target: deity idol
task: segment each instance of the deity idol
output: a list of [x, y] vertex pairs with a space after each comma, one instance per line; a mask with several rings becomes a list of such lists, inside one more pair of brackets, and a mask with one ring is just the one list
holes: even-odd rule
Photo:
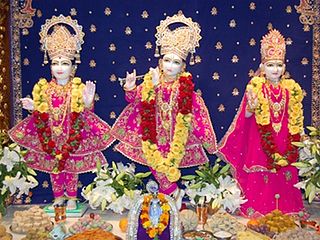
[[298, 160], [298, 149], [290, 143], [300, 140], [300, 135], [303, 131], [303, 95], [302, 90], [298, 83], [291, 79], [284, 79], [285, 65], [285, 40], [278, 30], [271, 30], [261, 41], [261, 54], [260, 75], [253, 77], [246, 87], [246, 93], [242, 101], [237, 114], [227, 133], [218, 146], [223, 158], [233, 166], [234, 174], [240, 185], [247, 201], [240, 209], [245, 216], [251, 216], [256, 213], [264, 215], [277, 208], [285, 213], [296, 214], [303, 210], [302, 196], [299, 190], [293, 186], [298, 182], [297, 169], [290, 164]]
[[[211, 154], [215, 153], [217, 149], [216, 138], [207, 108], [202, 98], [194, 92], [194, 85], [191, 74], [185, 71], [187, 54], [191, 52], [190, 64], [194, 64], [193, 55], [201, 37], [199, 25], [190, 18], [186, 18], [183, 14], [179, 13], [160, 22], [156, 35], [156, 56], [160, 57], [158, 47], [161, 47], [160, 53], [162, 57], [159, 61], [158, 67], [149, 69], [141, 85], [136, 86], [136, 72], [127, 75], [124, 87], [126, 94], [126, 99], [129, 103], [117, 120], [112, 129], [112, 134], [121, 142], [115, 147], [119, 152], [134, 161], [149, 166], [155, 178], [159, 184], [160, 192], [167, 194], [173, 194], [180, 205], [184, 192], [177, 187], [177, 182], [181, 175], [179, 168], [184, 168], [199, 165], [208, 161], [204, 148]], [[169, 26], [178, 23], [183, 25], [170, 31]]]
[[[47, 58], [47, 53], [51, 61], [51, 71], [53, 76], [51, 80], [41, 79], [34, 86], [32, 94], [33, 99], [22, 97], [21, 101], [24, 109], [31, 110], [32, 114], [12, 128], [9, 133], [10, 137], [16, 142], [29, 150], [25, 158], [29, 167], [45, 172], [50, 174], [53, 193], [55, 198], [54, 205], [62, 204], [66, 196], [68, 209], [76, 209], [78, 174], [90, 171], [96, 168], [97, 164], [106, 165], [106, 160], [101, 151], [107, 148], [114, 140], [109, 133], [110, 126], [93, 113], [93, 103], [95, 92], [95, 84], [89, 80], [84, 85], [79, 77], [74, 77], [76, 64], [80, 62], [80, 52], [84, 34], [80, 25], [69, 17], [61, 16], [54, 16], [41, 27], [40, 38], [41, 48], [44, 53], [44, 64], [48, 63]], [[73, 35], [69, 30], [75, 31]]]

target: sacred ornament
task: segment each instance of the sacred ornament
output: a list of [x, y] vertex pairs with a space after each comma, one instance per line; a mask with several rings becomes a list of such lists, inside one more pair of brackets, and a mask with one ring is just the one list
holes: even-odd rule
[[285, 39], [278, 30], [274, 29], [275, 30], [272, 30], [262, 38], [261, 43], [261, 53], [262, 63], [264, 63], [271, 60], [280, 60], [284, 62], [285, 58], [286, 50], [286, 46]]
[[[193, 55], [195, 52], [195, 48], [199, 46], [199, 42], [202, 38], [200, 34], [201, 29], [198, 23], [193, 22], [191, 18], [186, 18], [181, 11], [177, 14], [160, 21], [160, 25], [156, 27], [157, 31], [155, 36], [157, 40], [156, 41], [156, 46], [157, 44], [155, 55], [157, 57], [164, 55], [168, 53], [173, 53], [180, 57], [181, 59], [186, 60], [188, 53], [191, 53], [190, 65], [194, 65], [194, 60]], [[170, 30], [169, 25], [178, 23], [186, 25], [184, 26], [178, 27], [173, 30]], [[157, 47], [161, 47], [159, 55], [159, 48]]]
[[[44, 51], [44, 64], [48, 64], [47, 56], [47, 52], [51, 60], [52, 58], [59, 57], [64, 57], [72, 60], [76, 57], [76, 63], [80, 63], [80, 57], [81, 45], [85, 42], [83, 41], [84, 33], [82, 30], [82, 26], [78, 24], [77, 20], [74, 20], [69, 16], [66, 17], [62, 15], [59, 16], [54, 16], [50, 19], [47, 19], [45, 24], [41, 26], [40, 36], [41, 50]], [[75, 34], [71, 34], [66, 25], [72, 28]], [[52, 32], [50, 33], [51, 28], [53, 28]]]

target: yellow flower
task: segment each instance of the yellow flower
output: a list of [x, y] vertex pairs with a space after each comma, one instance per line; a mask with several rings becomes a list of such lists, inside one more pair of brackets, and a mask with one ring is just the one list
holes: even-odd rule
[[159, 165], [158, 165], [156, 169], [156, 171], [162, 173], [166, 173], [168, 171], [168, 167], [163, 164]]
[[144, 221], [143, 226], [145, 228], [149, 228], [151, 225], [151, 221], [149, 220], [145, 222]]
[[33, 92], [33, 100], [36, 102], [40, 101], [40, 99], [41, 99], [39, 94], [34, 94]]
[[290, 113], [290, 117], [294, 119], [300, 118], [299, 117], [300, 115], [299, 110], [294, 110]]
[[155, 239], [155, 235], [156, 236], [158, 232], [155, 228], [151, 228], [151, 230], [150, 228], [148, 233], [149, 237], [153, 239], [154, 237]]
[[262, 125], [268, 125], [270, 122], [268, 118], [263, 118], [261, 122], [259, 123]]
[[286, 89], [290, 90], [294, 87], [295, 81], [291, 79], [284, 79], [286, 80], [282, 80], [281, 86], [282, 84]]
[[47, 84], [47, 80], [43, 78], [41, 78], [38, 83], [40, 86], [43, 86]]
[[177, 154], [181, 152], [181, 149], [180, 148], [176, 146], [172, 146], [170, 149], [173, 154]]
[[78, 108], [78, 103], [74, 101], [71, 101], [71, 109], [75, 109]]
[[277, 153], [275, 153], [274, 155], [273, 153], [273, 157], [276, 161], [280, 161], [278, 160], [283, 159], [283, 156], [281, 154]]
[[304, 98], [302, 94], [298, 94], [294, 97], [297, 102], [301, 102], [303, 99]]
[[171, 167], [168, 171], [167, 173], [167, 177], [170, 182], [175, 182], [179, 180], [181, 176], [181, 173], [179, 169], [175, 167]]
[[161, 207], [162, 210], [166, 212], [169, 211], [170, 211], [170, 205], [168, 203], [164, 203]]
[[41, 90], [40, 86], [37, 84], [35, 84], [33, 90], [32, 94], [34, 95], [35, 94], [39, 94]]
[[85, 87], [85, 84], [81, 83], [79, 86], [79, 89], [81, 92], [82, 93]]
[[81, 79], [77, 77], [75, 77], [74, 79], [73, 77], [72, 83], [78, 85], [81, 83]]
[[288, 165], [288, 162], [286, 160], [282, 159], [280, 160], [275, 164], [282, 166], [280, 167], [284, 167]]
[[44, 102], [39, 105], [37, 110], [42, 113], [45, 112], [49, 111], [48, 110], [48, 104]]
[[160, 160], [162, 157], [161, 152], [157, 150], [153, 152], [153, 156], [155, 159], [156, 160]]
[[78, 89], [72, 89], [72, 93], [71, 91], [72, 97], [77, 97], [77, 98], [81, 95], [81, 91]]
[[58, 160], [61, 160], [62, 158], [62, 154], [59, 154], [54, 157]]
[[295, 134], [300, 133], [300, 127], [296, 126], [289, 126], [289, 130], [291, 134]]
[[265, 112], [268, 112], [269, 110], [269, 106], [266, 104], [262, 104], [261, 106], [261, 110]]

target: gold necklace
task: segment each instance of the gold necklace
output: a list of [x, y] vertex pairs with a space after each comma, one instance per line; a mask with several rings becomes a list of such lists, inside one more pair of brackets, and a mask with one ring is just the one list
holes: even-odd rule
[[[272, 125], [273, 128], [276, 133], [279, 133], [282, 127], [282, 123], [284, 116], [285, 111], [286, 95], [285, 89], [282, 88], [280, 84], [279, 97], [281, 93], [281, 98], [280, 102], [274, 102], [271, 97], [272, 93], [272, 92], [269, 85], [267, 83], [266, 85], [266, 93], [270, 108], [270, 112], [271, 112], [275, 119], [272, 118], [272, 116], [270, 116], [270, 120], [272, 121]], [[273, 121], [278, 119], [280, 114], [281, 114], [280, 120], [278, 121]], [[277, 97], [275, 96], [274, 96], [275, 98]]]
[[[65, 120], [70, 101], [70, 93], [71, 87], [70, 89], [71, 84], [68, 84], [68, 88], [66, 88], [63, 103], [58, 106], [60, 107], [54, 107], [53, 105], [53, 101], [52, 96], [57, 93], [55, 92], [58, 88], [50, 88], [49, 92], [48, 93], [48, 103], [50, 112], [49, 113], [51, 117], [50, 118], [50, 126], [52, 130], [56, 135], [56, 136], [60, 136], [61, 135], [63, 131], [63, 127], [62, 126]], [[56, 122], [60, 119], [61, 114], [62, 114], [62, 118], [60, 124], [59, 122], [58, 126], [54, 126], [52, 119], [53, 118]]]
[[[157, 97], [157, 104], [159, 107], [160, 111], [160, 115], [161, 121], [165, 130], [169, 131], [171, 126], [172, 120], [172, 112], [175, 102], [175, 98], [177, 95], [177, 93], [179, 82], [174, 80], [173, 85], [171, 81], [169, 87], [165, 85], [169, 84], [168, 83], [163, 81], [161, 81], [161, 86], [158, 92]], [[169, 102], [164, 102], [163, 99], [163, 93], [165, 88], [169, 90], [170, 92], [170, 97]]]

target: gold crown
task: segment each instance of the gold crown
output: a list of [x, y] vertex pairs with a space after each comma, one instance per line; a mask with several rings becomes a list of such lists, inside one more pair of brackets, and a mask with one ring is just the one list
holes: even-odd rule
[[283, 61], [285, 60], [286, 48], [285, 39], [281, 34], [279, 31], [274, 29], [275, 30], [272, 30], [266, 35], [262, 38], [261, 43], [261, 58], [262, 63], [264, 63], [271, 60], [279, 60]]
[[[48, 63], [47, 56], [47, 52], [50, 59], [58, 57], [64, 57], [68, 59], [72, 60], [76, 57], [76, 63], [80, 63], [80, 52], [83, 41], [84, 34], [82, 30], [82, 26], [78, 25], [77, 20], [72, 20], [70, 16], [66, 17], [62, 15], [58, 16], [53, 16], [51, 19], [47, 19], [45, 24], [41, 26], [40, 36], [41, 50], [44, 51], [44, 64]], [[71, 34], [66, 26], [70, 26], [73, 30], [75, 34]], [[49, 35], [49, 29], [53, 28], [52, 32]]]
[[[190, 64], [193, 65], [194, 63], [193, 53], [195, 53], [195, 48], [199, 46], [199, 42], [201, 38], [200, 32], [201, 30], [199, 24], [195, 22], [193, 22], [191, 18], [186, 18], [180, 10], [178, 14], [168, 17], [164, 20], [160, 21], [160, 25], [155, 29], [157, 29], [156, 38], [156, 50], [155, 57], [160, 57], [158, 47], [161, 47], [160, 52], [161, 55], [164, 55], [168, 53], [173, 53], [185, 60], [190, 52], [191, 53]], [[170, 24], [183, 23], [185, 26], [178, 27], [173, 30], [168, 29]]]

